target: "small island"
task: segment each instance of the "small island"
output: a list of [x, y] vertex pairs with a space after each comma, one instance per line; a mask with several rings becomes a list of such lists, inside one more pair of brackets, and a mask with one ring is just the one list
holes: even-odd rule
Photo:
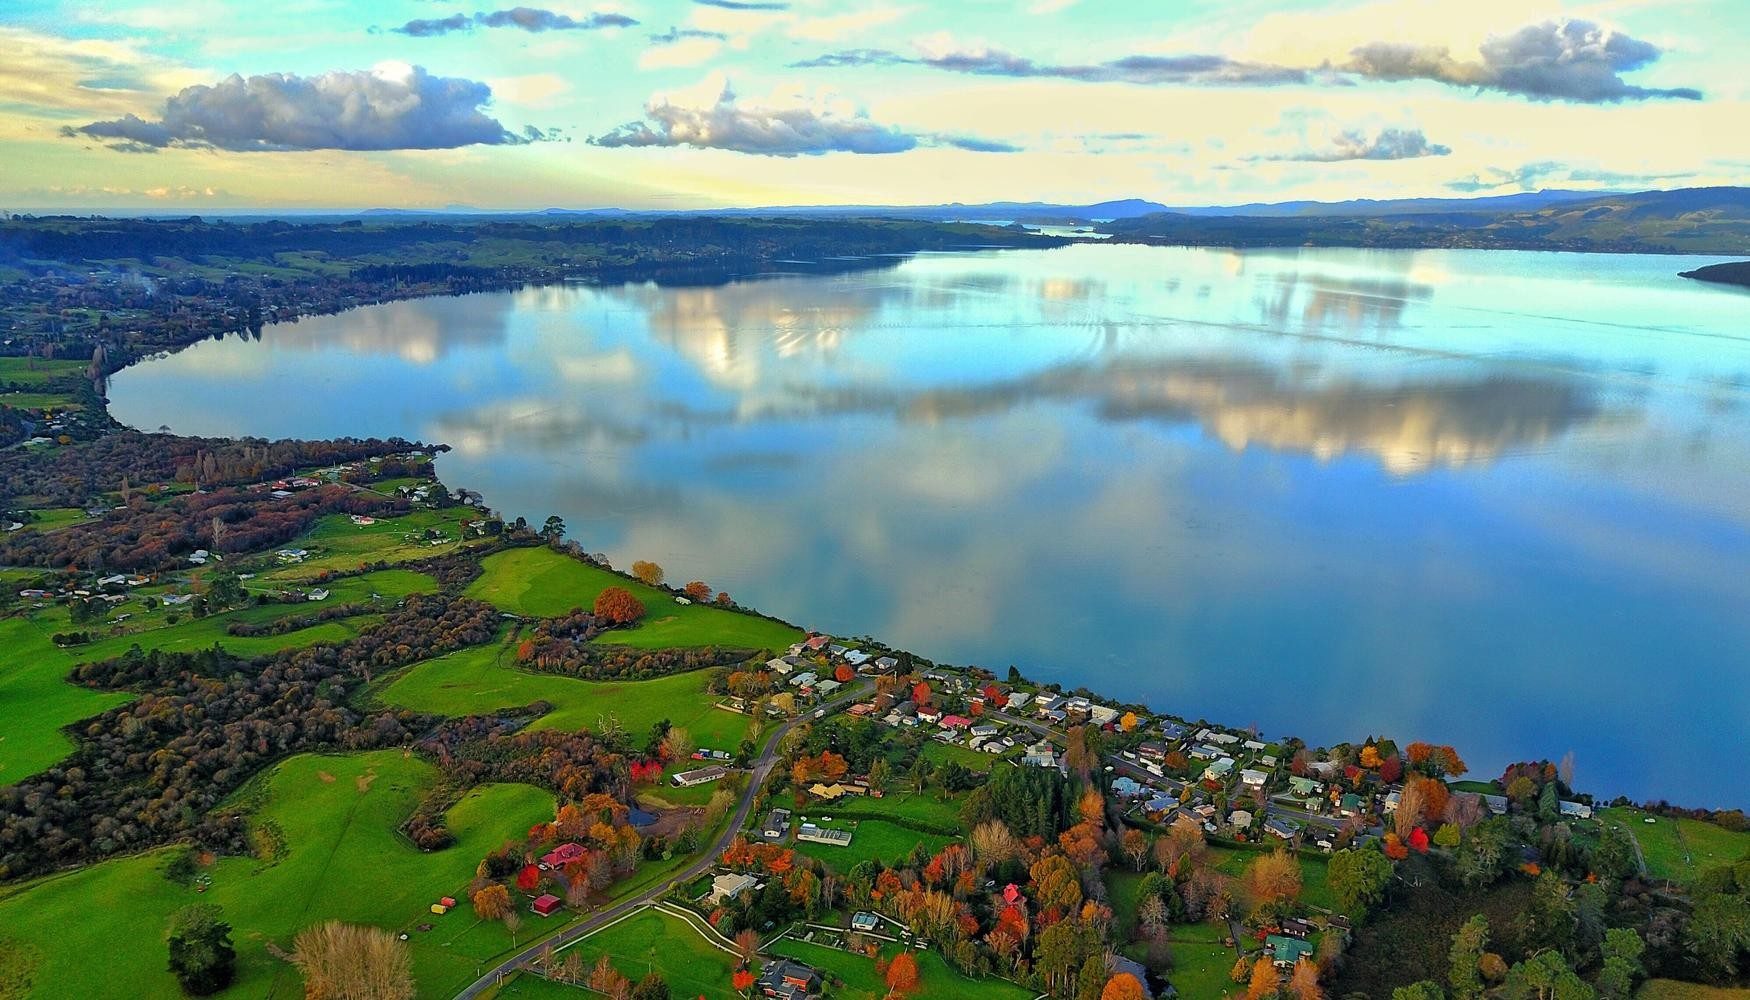
[[1705, 282], [1733, 285], [1743, 287], [1750, 287], [1750, 261], [1737, 261], [1703, 266], [1689, 271], [1680, 272], [1679, 276]]

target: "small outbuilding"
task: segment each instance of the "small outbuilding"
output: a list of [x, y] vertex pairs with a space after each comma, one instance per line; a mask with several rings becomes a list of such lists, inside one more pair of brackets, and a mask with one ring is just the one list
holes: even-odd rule
[[544, 917], [550, 916], [561, 908], [562, 904], [560, 897], [549, 893], [541, 895], [533, 901], [532, 910], [538, 915]]

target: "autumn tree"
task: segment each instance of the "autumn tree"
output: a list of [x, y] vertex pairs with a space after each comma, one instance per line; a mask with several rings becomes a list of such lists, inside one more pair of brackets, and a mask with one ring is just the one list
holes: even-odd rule
[[1134, 869], [1139, 872], [1143, 869], [1144, 863], [1148, 857], [1151, 846], [1146, 835], [1140, 830], [1133, 827], [1125, 830], [1120, 839], [1120, 845], [1123, 852], [1132, 862]]
[[626, 978], [613, 965], [608, 954], [604, 953], [593, 968], [588, 979], [588, 988], [612, 997], [629, 995], [630, 985]]
[[513, 908], [508, 890], [504, 885], [495, 883], [486, 886], [474, 892], [471, 897], [472, 905], [477, 917], [482, 920], [498, 920]]
[[653, 587], [661, 585], [664, 579], [664, 569], [659, 565], [650, 561], [639, 560], [634, 562], [631, 567], [632, 575], [645, 584]]
[[685, 727], [671, 726], [661, 741], [660, 750], [665, 760], [674, 761], [688, 759], [696, 749], [696, 745], [689, 732]]
[[1125, 972], [1110, 976], [1100, 994], [1100, 1000], [1142, 1000], [1145, 996], [1142, 985], [1133, 974]]
[[903, 951], [888, 964], [885, 979], [891, 993], [908, 993], [916, 989], [919, 984], [919, 974], [916, 962], [911, 953], [907, 951]]
[[1289, 989], [1299, 1000], [1322, 1000], [1324, 994], [1319, 981], [1318, 965], [1303, 955], [1295, 963], [1292, 970]]
[[989, 865], [1001, 864], [1016, 856], [1020, 848], [1019, 842], [1001, 820], [992, 819], [983, 822], [973, 829], [971, 843], [974, 856], [982, 863]]
[[1245, 870], [1244, 885], [1255, 908], [1277, 908], [1293, 902], [1300, 895], [1302, 879], [1299, 862], [1284, 850], [1279, 849], [1255, 858]]
[[742, 963], [750, 966], [757, 957], [760, 942], [758, 933], [752, 928], [744, 928], [735, 935], [734, 942], [736, 952]]
[[855, 673], [849, 665], [845, 664], [841, 664], [836, 667], [833, 675], [835, 680], [840, 683], [848, 683], [854, 679]]
[[1279, 976], [1272, 962], [1266, 957], [1261, 957], [1254, 963], [1246, 995], [1247, 1000], [1256, 1000], [1276, 994], [1279, 986]]
[[412, 1000], [415, 994], [409, 949], [388, 930], [330, 921], [304, 929], [294, 939], [292, 961], [305, 977], [305, 1000]]
[[749, 988], [753, 986], [756, 980], [754, 973], [750, 969], [743, 968], [733, 971], [731, 979], [731, 984], [735, 992], [745, 994]]
[[683, 589], [686, 596], [691, 600], [698, 603], [708, 602], [712, 595], [712, 588], [704, 582], [696, 580], [687, 583]]
[[593, 605], [593, 613], [595, 617], [610, 625], [628, 624], [638, 621], [645, 613], [645, 606], [626, 589], [618, 586], [611, 586], [604, 589], [596, 598]]

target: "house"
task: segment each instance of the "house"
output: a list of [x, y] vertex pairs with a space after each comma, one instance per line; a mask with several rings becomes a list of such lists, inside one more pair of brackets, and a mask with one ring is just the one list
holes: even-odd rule
[[1145, 813], [1152, 814], [1161, 814], [1164, 820], [1171, 813], [1177, 809], [1178, 803], [1176, 799], [1164, 793], [1155, 793], [1142, 807]]
[[826, 784], [817, 782], [808, 788], [808, 793], [817, 798], [827, 801], [834, 801], [848, 794], [864, 794], [865, 789], [842, 783]]
[[956, 714], [944, 715], [938, 723], [943, 729], [960, 730], [970, 729], [973, 723], [972, 719]]
[[1266, 937], [1265, 950], [1270, 952], [1272, 962], [1277, 968], [1287, 969], [1292, 968], [1300, 958], [1311, 958], [1314, 949], [1308, 942], [1278, 934], [1273, 934]]
[[672, 776], [672, 783], [677, 787], [690, 787], [713, 782], [719, 780], [728, 774], [728, 770], [718, 764], [707, 767], [679, 772]]
[[819, 680], [815, 685], [816, 692], [823, 698], [829, 696], [836, 691], [842, 686], [841, 682], [833, 679]]
[[1300, 776], [1291, 776], [1288, 780], [1291, 791], [1298, 796], [1312, 796], [1323, 792], [1323, 786], [1316, 780]]
[[1235, 767], [1235, 762], [1232, 758], [1222, 757], [1210, 763], [1203, 771], [1204, 780], [1215, 782], [1223, 782]]
[[1000, 729], [996, 725], [989, 723], [981, 723], [970, 726], [969, 733], [972, 737], [987, 739], [996, 736], [1000, 733]]
[[187, 561], [195, 565], [203, 565], [212, 557], [210, 552], [205, 549], [196, 549], [188, 555]]
[[820, 652], [828, 647], [831, 643], [831, 637], [823, 635], [814, 635], [805, 640], [802, 644], [803, 648], [811, 652]]
[[739, 873], [716, 874], [712, 879], [712, 887], [708, 899], [714, 907], [734, 899], [755, 886], [757, 880], [750, 875]]
[[1255, 753], [1263, 751], [1268, 746], [1264, 743], [1256, 740], [1247, 740], [1242, 743], [1243, 749]]
[[558, 911], [562, 905], [562, 900], [558, 896], [549, 893], [538, 896], [533, 902], [531, 908], [533, 912], [542, 917], [547, 917]]
[[120, 574], [109, 575], [96, 581], [96, 585], [100, 587], [115, 586], [124, 586], [128, 577]]
[[1347, 817], [1357, 816], [1361, 814], [1362, 806], [1360, 797], [1353, 793], [1345, 793], [1338, 799], [1337, 810], [1340, 815]]
[[1268, 779], [1268, 773], [1252, 769], [1243, 769], [1240, 773], [1240, 781], [1245, 787], [1259, 789], [1263, 788]]
[[1249, 829], [1253, 821], [1253, 814], [1247, 810], [1237, 809], [1231, 812], [1229, 818], [1230, 825], [1239, 830]]
[[765, 662], [765, 666], [767, 670], [780, 676], [787, 676], [795, 668], [791, 657], [775, 657]]
[[1054, 746], [1049, 741], [1041, 741], [1027, 747], [1022, 758], [1022, 763], [1029, 766], [1050, 767], [1056, 767], [1058, 764]]
[[1283, 820], [1275, 818], [1271, 818], [1264, 824], [1266, 832], [1285, 841], [1290, 840], [1296, 835], [1297, 831], [1295, 827]]
[[863, 669], [870, 673], [885, 674], [895, 671], [898, 666], [898, 660], [891, 656], [883, 656], [874, 660], [872, 666], [866, 664]]
[[308, 555], [307, 550], [301, 549], [285, 549], [277, 550], [275, 554], [280, 561], [290, 563], [301, 563]]
[[307, 600], [311, 602], [319, 602], [325, 600], [330, 596], [330, 592], [326, 589], [318, 588], [310, 591], [307, 595]]
[[1138, 797], [1146, 793], [1145, 787], [1133, 779], [1127, 776], [1121, 776], [1113, 780], [1111, 787], [1113, 793], [1121, 797], [1128, 798]]
[[1387, 814], [1395, 814], [1401, 800], [1401, 793], [1397, 790], [1393, 790], [1385, 795], [1382, 806], [1383, 812]]
[[853, 931], [862, 932], [871, 932], [877, 929], [879, 925], [879, 919], [876, 914], [866, 911], [858, 911], [852, 916], [850, 925]]
[[800, 963], [783, 959], [777, 959], [767, 963], [755, 985], [763, 996], [777, 1000], [798, 1000], [817, 995], [821, 988], [821, 977], [814, 969]]
[[183, 594], [179, 595], [165, 594], [160, 599], [163, 604], [167, 606], [181, 606], [189, 603], [194, 599], [194, 594]]
[[584, 856], [587, 850], [580, 844], [568, 842], [558, 846], [540, 858], [540, 867], [547, 870], [559, 870], [565, 865]]
[[1026, 693], [1017, 691], [1009, 694], [1006, 701], [1006, 706], [1008, 710], [1013, 711], [1023, 709], [1032, 698]]
[[1480, 797], [1488, 810], [1495, 815], [1505, 815], [1508, 810], [1508, 801], [1505, 796], [1488, 794], [1482, 794]]
[[1146, 761], [1163, 761], [1168, 751], [1167, 746], [1160, 742], [1150, 741], [1139, 744], [1136, 749], [1137, 756]]
[[934, 706], [921, 706], [916, 711], [916, 716], [921, 722], [928, 723], [939, 723], [943, 717], [942, 711], [938, 708]]
[[1305, 941], [1311, 936], [1312, 926], [1305, 920], [1290, 917], [1281, 920], [1281, 932], [1283, 936]]
[[793, 687], [802, 687], [814, 684], [819, 678], [813, 671], [805, 671], [787, 679], [787, 683]]
[[767, 815], [762, 831], [763, 836], [769, 839], [780, 839], [788, 833], [791, 814], [789, 810], [781, 808], [774, 808]]
[[1169, 720], [1164, 720], [1159, 724], [1159, 729], [1164, 739], [1170, 742], [1174, 742], [1184, 738], [1188, 731], [1183, 725]]
[[851, 650], [843, 655], [843, 658], [846, 663], [854, 668], [860, 668], [869, 662], [872, 658], [869, 653], [859, 650]]
[[1221, 755], [1220, 751], [1212, 747], [1205, 744], [1196, 744], [1189, 750], [1189, 756], [1195, 760], [1213, 760]]
[[1561, 816], [1584, 819], [1591, 819], [1594, 811], [1590, 805], [1578, 802], [1562, 800], [1559, 804]]
[[796, 840], [841, 847], [848, 846], [854, 837], [850, 831], [823, 828], [813, 823], [802, 823], [796, 833]]

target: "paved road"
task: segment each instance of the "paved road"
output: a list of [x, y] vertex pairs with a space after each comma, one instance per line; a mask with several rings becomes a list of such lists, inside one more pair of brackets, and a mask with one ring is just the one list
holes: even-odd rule
[[[666, 893], [671, 885], [689, 881], [713, 867], [731, 840], [741, 832], [758, 791], [765, 783], [775, 762], [778, 747], [783, 738], [800, 726], [815, 721], [814, 712], [810, 711], [781, 725], [767, 738], [764, 748], [752, 767], [749, 780], [730, 823], [716, 841], [693, 863], [672, 877], [634, 896], [594, 913], [554, 935], [536, 942], [498, 964], [457, 995], [457, 1000], [473, 1000], [548, 946], [558, 948], [625, 916]], [[854, 691], [822, 706], [829, 715], [867, 694], [866, 685], [859, 683]]]

